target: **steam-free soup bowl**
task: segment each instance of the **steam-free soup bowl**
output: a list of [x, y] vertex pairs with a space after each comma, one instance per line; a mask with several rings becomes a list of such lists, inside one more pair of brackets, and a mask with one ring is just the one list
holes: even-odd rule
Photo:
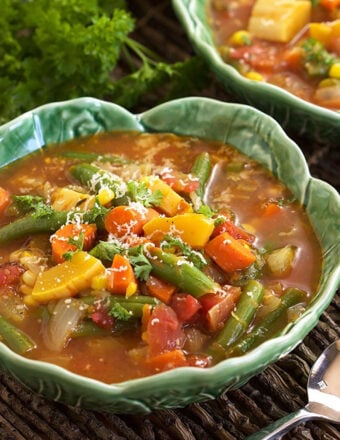
[[244, 77], [234, 68], [224, 62], [215, 46], [211, 28], [208, 23], [207, 10], [208, 0], [172, 0], [173, 7], [196, 52], [206, 60], [207, 64], [228, 93], [242, 103], [252, 105], [275, 118], [289, 134], [295, 137], [302, 137], [318, 144], [327, 145], [334, 147], [340, 147], [340, 112], [326, 109], [303, 100], [279, 87], [268, 83], [251, 80]]
[[[103, 131], [120, 130], [136, 130], [148, 132], [172, 132], [176, 134], [219, 140], [231, 144], [272, 170], [279, 179], [284, 182], [305, 207], [322, 247], [324, 259], [319, 287], [311, 303], [299, 319], [285, 327], [281, 335], [264, 343], [241, 357], [225, 360], [213, 367], [205, 369], [186, 367], [162, 373], [149, 377], [131, 380], [116, 384], [108, 384], [76, 375], [52, 364], [27, 359], [16, 354], [0, 342], [0, 367], [33, 390], [51, 399], [76, 406], [117, 413], [146, 413], [160, 408], [182, 407], [192, 402], [203, 401], [217, 396], [228, 389], [239, 387], [271, 363], [290, 352], [318, 322], [319, 317], [331, 301], [340, 279], [339, 242], [335, 240], [339, 233], [340, 203], [338, 194], [330, 185], [311, 177], [302, 153], [272, 118], [248, 106], [224, 103], [205, 98], [186, 98], [165, 103], [143, 113], [135, 115], [116, 105], [91, 98], [81, 98], [69, 101], [48, 104], [31, 111], [0, 127], [0, 167], [4, 166], [48, 144], [62, 142], [70, 139]], [[296, 179], [296, 169], [300, 177]]]

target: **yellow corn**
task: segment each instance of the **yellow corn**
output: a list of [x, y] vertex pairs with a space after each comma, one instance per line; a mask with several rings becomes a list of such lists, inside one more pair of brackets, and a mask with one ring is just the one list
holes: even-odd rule
[[21, 293], [23, 293], [25, 295], [31, 295], [33, 288], [34, 287], [31, 287], [25, 284], [22, 284], [19, 289]]
[[330, 67], [329, 72], [329, 76], [332, 78], [340, 78], [340, 63], [335, 63]]
[[264, 77], [259, 73], [255, 71], [248, 71], [244, 76], [249, 79], [252, 80], [259, 81], [263, 81], [264, 79]]
[[230, 43], [234, 45], [241, 46], [247, 45], [251, 44], [251, 35], [248, 31], [244, 30], [239, 30], [232, 34], [231, 38], [230, 39]]
[[25, 295], [23, 299], [24, 304], [30, 307], [35, 307], [39, 305], [39, 303], [34, 299], [32, 295]]
[[110, 202], [115, 198], [115, 194], [114, 193], [111, 189], [107, 188], [102, 188], [98, 193], [97, 198], [98, 196], [98, 200], [101, 205], [105, 205]]

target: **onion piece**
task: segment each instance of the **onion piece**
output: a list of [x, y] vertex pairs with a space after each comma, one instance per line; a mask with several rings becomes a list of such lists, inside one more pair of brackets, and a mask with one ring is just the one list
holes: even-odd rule
[[85, 308], [83, 303], [76, 299], [69, 298], [67, 299], [61, 299], [56, 302], [51, 314], [48, 319], [44, 320], [42, 325], [43, 339], [46, 347], [52, 351], [61, 351], [67, 344], [72, 333], [76, 328], [78, 324], [85, 314]]

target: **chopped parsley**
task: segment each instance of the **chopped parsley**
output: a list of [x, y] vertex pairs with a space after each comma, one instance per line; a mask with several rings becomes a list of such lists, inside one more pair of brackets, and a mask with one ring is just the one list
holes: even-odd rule
[[38, 196], [26, 195], [18, 196], [16, 195], [12, 197], [15, 208], [21, 213], [24, 213], [32, 211], [32, 217], [38, 218], [46, 216], [51, 215], [54, 211], [51, 206], [47, 205], [42, 197]]
[[165, 235], [161, 243], [160, 247], [164, 250], [168, 250], [173, 248], [177, 248], [180, 254], [185, 257], [189, 261], [195, 265], [199, 269], [201, 269], [207, 265], [207, 262], [203, 255], [198, 251], [193, 250], [189, 245], [183, 242], [179, 237], [175, 237], [170, 235]]
[[129, 259], [131, 263], [134, 268], [134, 270], [136, 277], [144, 281], [146, 281], [148, 278], [152, 269], [152, 266], [147, 258], [144, 253], [143, 247], [144, 246], [141, 245], [130, 248], [128, 253], [129, 255]]
[[66, 260], [71, 260], [74, 254], [82, 250], [83, 250], [85, 237], [84, 232], [81, 231], [78, 236], [74, 237], [69, 237], [68, 239], [68, 243], [76, 247], [77, 248], [73, 251], [69, 251], [63, 254], [63, 258]]
[[313, 38], [307, 38], [302, 45], [305, 52], [305, 61], [304, 66], [307, 72], [311, 76], [327, 76], [330, 67], [334, 62], [334, 57], [327, 51], [322, 43], [317, 40]]
[[109, 311], [108, 314], [118, 320], [124, 321], [128, 321], [131, 317], [131, 315], [128, 310], [123, 307], [122, 305], [117, 302], [115, 302]]
[[146, 207], [157, 206], [161, 203], [163, 196], [162, 192], [160, 190], [156, 190], [153, 194], [147, 186], [145, 182], [137, 182], [132, 180], [127, 183], [128, 195], [131, 201], [140, 203]]

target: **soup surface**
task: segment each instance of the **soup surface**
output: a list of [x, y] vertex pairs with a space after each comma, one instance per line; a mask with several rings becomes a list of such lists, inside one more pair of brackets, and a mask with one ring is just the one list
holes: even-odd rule
[[260, 165], [226, 144], [166, 134], [146, 134], [131, 132], [112, 132], [70, 141], [61, 145], [47, 147], [3, 169], [0, 176], [1, 197], [0, 256], [0, 338], [14, 350], [27, 357], [60, 365], [73, 372], [109, 383], [145, 376], [180, 366], [208, 367], [229, 356], [239, 356], [277, 333], [302, 313], [317, 288], [321, 267], [321, 249], [305, 213], [285, 187]]
[[303, 0], [235, 0], [209, 0], [208, 15], [218, 49], [223, 59], [229, 64], [233, 65], [241, 74], [250, 79], [272, 83], [305, 100], [330, 109], [340, 110], [340, 2], [324, 0], [317, 1]]

